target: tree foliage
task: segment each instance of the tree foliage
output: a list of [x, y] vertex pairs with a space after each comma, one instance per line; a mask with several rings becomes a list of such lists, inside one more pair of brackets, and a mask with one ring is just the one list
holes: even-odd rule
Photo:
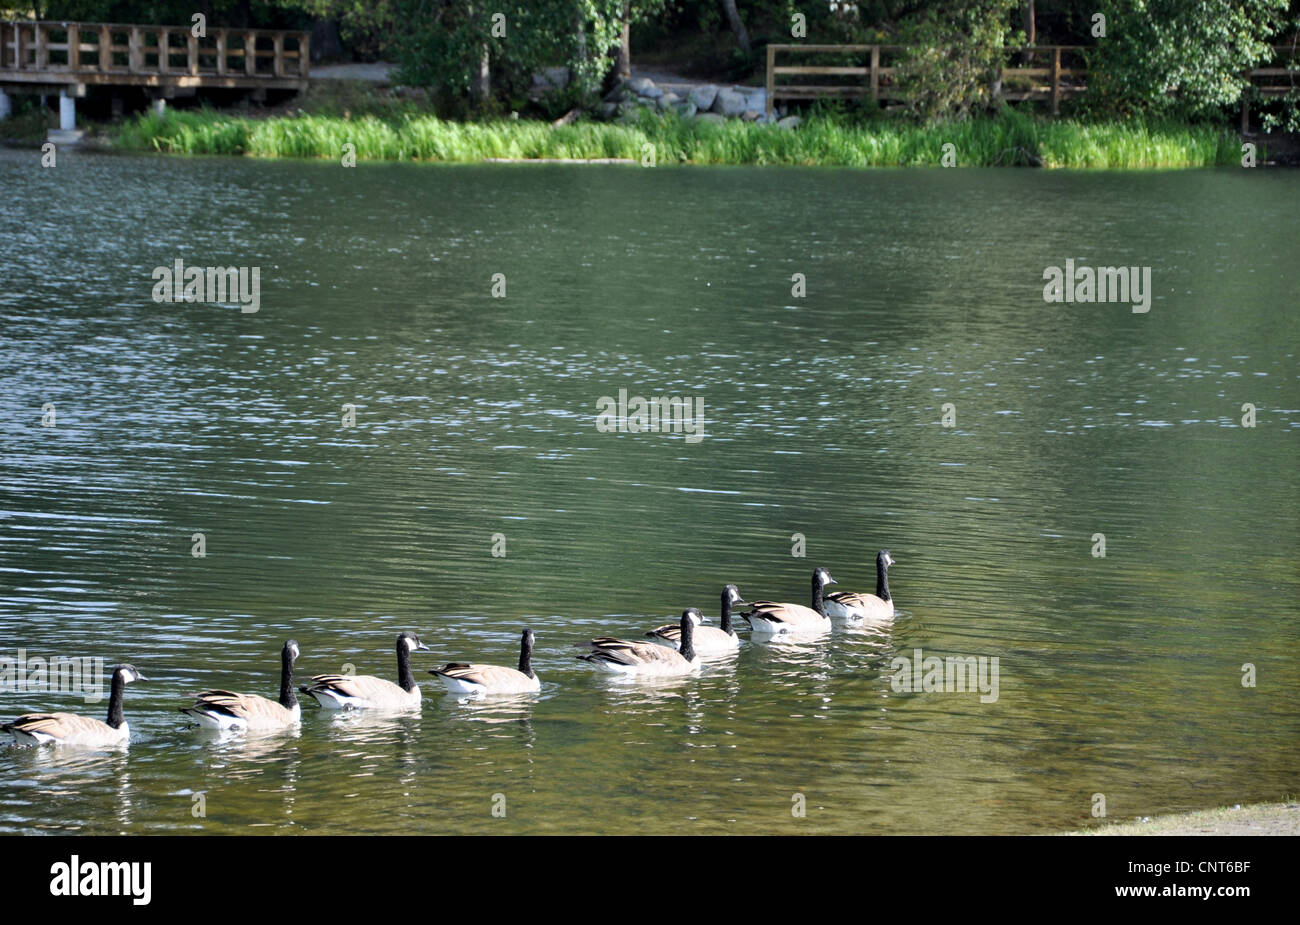
[[1013, 12], [1019, 8], [1020, 0], [966, 0], [959, 4], [929, 7], [917, 13], [904, 24], [898, 40], [909, 49], [895, 71], [896, 82], [906, 97], [906, 107], [921, 121], [967, 117], [976, 109], [990, 108], [995, 104], [1006, 47], [1023, 43], [1023, 34], [1012, 27]]
[[467, 100], [472, 94], [485, 53], [489, 62], [493, 95], [499, 104], [526, 92], [534, 74], [548, 67], [567, 67], [572, 80], [572, 95], [589, 101], [597, 93], [611, 64], [609, 53], [619, 42], [623, 17], [628, 14], [635, 23], [661, 10], [665, 0], [478, 0], [375, 0], [297, 0], [319, 16], [337, 19], [348, 37], [381, 36], [385, 53], [399, 65], [399, 77], [405, 83], [433, 88], [446, 100]]
[[1272, 58], [1271, 42], [1285, 24], [1288, 0], [1102, 0], [1098, 7], [1106, 18], [1106, 36], [1096, 39], [1096, 48], [1089, 59], [1089, 93], [1092, 106], [1109, 113], [1151, 113], [1195, 117], [1217, 114], [1225, 107], [1236, 106], [1247, 85], [1246, 72]]

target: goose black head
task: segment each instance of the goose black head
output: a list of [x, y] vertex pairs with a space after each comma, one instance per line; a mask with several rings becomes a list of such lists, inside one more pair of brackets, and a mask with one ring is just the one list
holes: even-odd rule
[[290, 639], [285, 642], [282, 651], [283, 656], [287, 658], [291, 663], [297, 660], [300, 655], [300, 648], [298, 643], [295, 639]]
[[887, 568], [896, 563], [889, 550], [880, 550], [877, 556], [877, 563], [879, 567]]
[[814, 573], [814, 581], [822, 585], [838, 584], [831, 576], [828, 570], [823, 567], [818, 567]]
[[724, 587], [724, 591], [729, 605], [744, 605], [746, 604], [739, 592], [737, 587], [733, 584], [729, 584]]
[[114, 670], [114, 678], [120, 677], [124, 684], [131, 683], [135, 681], [145, 681], [149, 680], [133, 666], [129, 664], [124, 664], [117, 666]]
[[416, 633], [407, 631], [401, 633], [398, 638], [398, 645], [399, 649], [403, 649], [407, 652], [416, 651], [429, 651], [429, 647], [422, 642]]

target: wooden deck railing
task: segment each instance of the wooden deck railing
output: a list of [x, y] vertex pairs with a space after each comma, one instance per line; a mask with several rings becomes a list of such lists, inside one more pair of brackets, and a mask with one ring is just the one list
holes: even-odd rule
[[[766, 75], [766, 105], [769, 118], [774, 112], [776, 99], [803, 100], [827, 97], [843, 99], [902, 99], [903, 95], [896, 84], [896, 62], [907, 49], [901, 45], [835, 45], [781, 44], [767, 46]], [[1058, 113], [1061, 99], [1087, 92], [1086, 46], [1042, 45], [1006, 50], [1007, 58], [1020, 60], [1001, 69], [1000, 97], [1009, 100], [1039, 99], [1048, 101], [1053, 115]], [[1294, 46], [1275, 46], [1272, 67], [1255, 68], [1247, 75], [1255, 93], [1264, 96], [1280, 96], [1300, 88], [1300, 63]], [[854, 56], [861, 63], [850, 65], [777, 65], [777, 53], [802, 54], [841, 54]], [[852, 82], [807, 84], [777, 84], [779, 76], [860, 78]]]
[[304, 89], [309, 75], [310, 39], [308, 32], [255, 29], [209, 28], [205, 37], [194, 37], [189, 26], [169, 26], [91, 23], [0, 21], [0, 82], [31, 83], [115, 84], [234, 87], [286, 87]]

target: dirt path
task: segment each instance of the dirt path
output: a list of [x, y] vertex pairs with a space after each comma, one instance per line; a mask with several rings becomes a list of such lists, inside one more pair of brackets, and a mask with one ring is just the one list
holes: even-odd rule
[[[310, 80], [355, 80], [386, 84], [390, 83], [395, 64], [382, 62], [362, 63], [312, 66], [310, 72]], [[689, 88], [710, 82], [702, 79], [686, 77], [655, 66], [643, 67], [633, 63], [631, 69], [633, 77], [647, 77], [659, 86], [669, 89]]]
[[743, 86], [754, 88], [764, 85], [761, 79], [747, 83], [723, 80], [713, 80], [697, 77], [692, 78], [675, 73], [662, 66], [640, 66], [633, 62], [631, 68], [632, 77], [645, 77], [650, 79], [658, 86], [676, 91], [682, 88], [688, 90], [693, 87], [712, 84], [720, 87]]
[[382, 62], [370, 63], [312, 66], [309, 73], [311, 80], [352, 80], [367, 81], [384, 84], [389, 83], [391, 72], [395, 69], [395, 65]]

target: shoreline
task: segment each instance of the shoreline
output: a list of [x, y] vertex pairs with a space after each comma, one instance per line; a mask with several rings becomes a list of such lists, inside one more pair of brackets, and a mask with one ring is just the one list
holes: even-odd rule
[[[161, 117], [150, 112], [85, 123], [84, 149], [121, 152], [369, 162], [618, 164], [623, 166], [1034, 167], [1053, 169], [1178, 169], [1243, 166], [1243, 146], [1253, 143], [1256, 167], [1300, 166], [1300, 134], [1242, 135], [1225, 123], [1048, 117], [1030, 108], [1011, 108], [959, 121], [920, 125], [882, 112], [871, 115], [815, 106], [779, 121], [681, 115], [672, 109], [634, 106], [614, 120], [568, 115], [556, 120], [505, 116], [483, 121], [439, 119], [420, 95], [408, 89], [390, 90], [346, 79], [325, 81], [290, 101], [268, 108], [168, 108]], [[30, 111], [0, 126], [0, 145], [40, 148], [45, 141], [50, 115]]]
[[1106, 822], [1097, 826], [1058, 833], [1063, 836], [1300, 836], [1300, 802], [1287, 801], [1276, 803], [1260, 803], [1148, 817], [1138, 821]]
[[[631, 161], [648, 167], [675, 164], [745, 166], [915, 167], [1170, 168], [1241, 166], [1243, 144], [1237, 134], [1221, 126], [1135, 121], [1088, 122], [1042, 118], [1014, 112], [927, 127], [886, 119], [859, 121], [817, 114], [799, 120], [796, 125], [733, 121], [713, 123], [667, 115], [644, 116], [623, 122], [579, 121], [562, 126], [543, 121], [503, 119], [491, 122], [450, 122], [417, 110], [358, 116], [299, 113], [260, 118], [208, 110], [172, 111], [162, 116], [147, 114], [110, 127], [108, 134], [112, 146], [120, 150], [189, 154], [330, 159], [479, 163], [487, 161]], [[1268, 161], [1270, 141], [1255, 139], [1257, 164]]]

